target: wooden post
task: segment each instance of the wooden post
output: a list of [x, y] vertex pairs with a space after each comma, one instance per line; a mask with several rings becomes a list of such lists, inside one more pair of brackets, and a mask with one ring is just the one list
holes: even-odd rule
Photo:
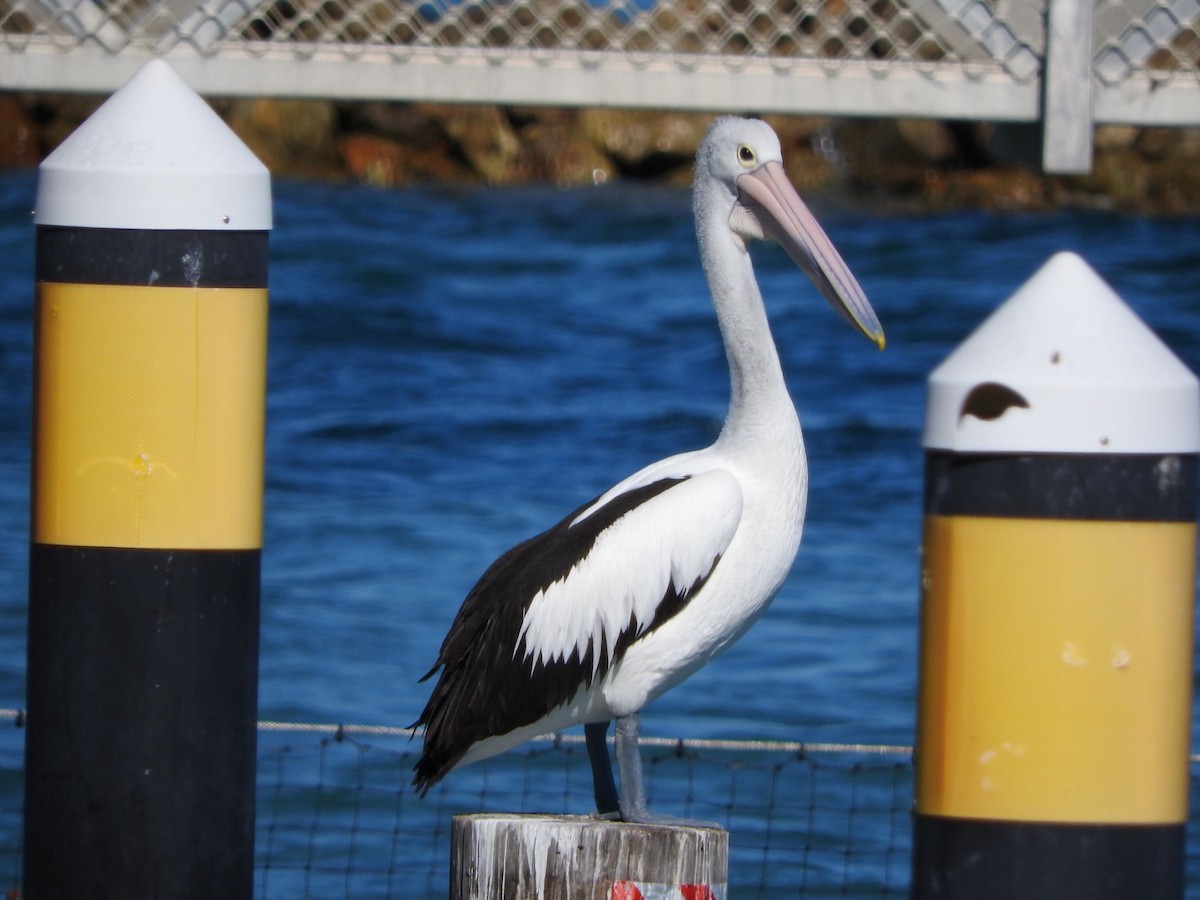
[[500, 814], [455, 815], [452, 832], [450, 900], [625, 900], [663, 898], [690, 900], [723, 900], [726, 896], [729, 833], [716, 827], [640, 825], [583, 817]]

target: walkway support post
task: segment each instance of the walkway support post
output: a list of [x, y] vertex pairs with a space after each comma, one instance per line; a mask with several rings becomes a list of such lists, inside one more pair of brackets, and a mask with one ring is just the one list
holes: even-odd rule
[[930, 375], [925, 429], [926, 471], [913, 886], [914, 898], [1183, 898], [1192, 677], [1200, 395], [1197, 379], [1078, 256], [1064, 252], [1053, 257]]
[[718, 828], [687, 826], [650, 826], [578, 817], [490, 814], [456, 815], [452, 832], [450, 900], [527, 900], [534, 897], [555, 900], [727, 900], [728, 832]]
[[1042, 169], [1051, 174], [1087, 174], [1092, 170], [1093, 154], [1092, 65], [1095, 0], [1048, 0], [1046, 27], [1046, 46], [1042, 82]]
[[250, 897], [253, 884], [254, 806], [267, 301], [267, 245], [272, 216], [267, 170], [164, 62], [148, 63], [42, 163], [36, 201], [36, 310], [24, 856], [24, 897]]

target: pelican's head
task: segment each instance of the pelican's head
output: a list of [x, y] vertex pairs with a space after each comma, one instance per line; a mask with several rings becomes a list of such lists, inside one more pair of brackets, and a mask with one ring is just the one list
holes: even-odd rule
[[883, 331], [862, 289], [815, 218], [792, 187], [783, 169], [780, 140], [766, 122], [724, 116], [712, 124], [698, 152], [696, 171], [697, 202], [704, 193], [716, 191], [729, 209], [728, 226], [739, 241], [769, 238], [781, 245], [796, 264], [807, 274], [824, 298], [855, 328], [882, 348], [885, 342]]

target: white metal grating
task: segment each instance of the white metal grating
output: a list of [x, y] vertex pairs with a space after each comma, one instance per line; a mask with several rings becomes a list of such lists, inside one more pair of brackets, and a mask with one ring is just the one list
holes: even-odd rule
[[195, 89], [208, 95], [281, 96], [730, 110], [828, 115], [911, 116], [1031, 122], [1052, 117], [1075, 120], [1055, 133], [1070, 136], [1066, 156], [1087, 165], [1091, 122], [1176, 125], [1200, 124], [1200, 0], [0, 0], [0, 86], [11, 89], [113, 91], [150, 57], [166, 57]]

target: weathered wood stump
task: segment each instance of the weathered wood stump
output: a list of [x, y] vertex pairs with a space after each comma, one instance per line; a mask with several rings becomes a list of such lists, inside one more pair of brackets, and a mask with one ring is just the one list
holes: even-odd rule
[[687, 900], [725, 900], [728, 860], [728, 832], [712, 827], [644, 825], [605, 821], [583, 816], [546, 816], [503, 814], [455, 815], [452, 832], [450, 900]]

